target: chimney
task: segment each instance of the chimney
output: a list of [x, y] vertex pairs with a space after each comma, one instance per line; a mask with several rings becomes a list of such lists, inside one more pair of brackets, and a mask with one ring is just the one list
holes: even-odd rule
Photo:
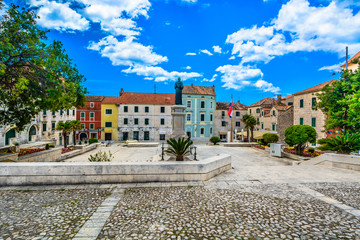
[[237, 103], [240, 104], [240, 100], [238, 100]]
[[276, 102], [277, 104], [281, 104], [282, 96], [281, 95], [277, 95], [277, 99]]
[[193, 87], [193, 83], [192, 82], [191, 87]]
[[123, 88], [121, 88], [121, 90], [119, 94], [119, 96], [122, 96], [124, 92]]

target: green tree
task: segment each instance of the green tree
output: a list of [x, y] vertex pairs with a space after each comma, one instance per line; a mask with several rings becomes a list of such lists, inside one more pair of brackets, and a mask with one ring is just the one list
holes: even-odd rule
[[76, 131], [82, 129], [82, 127], [80, 121], [77, 120], [73, 120], [70, 122], [71, 130], [73, 133], [73, 144], [76, 145]]
[[71, 124], [71, 123], [67, 121], [68, 122], [63, 122], [61, 121], [57, 123], [56, 130], [61, 131], [62, 133], [64, 145], [64, 148], [67, 148], [67, 133], [71, 131], [72, 131]]
[[221, 141], [219, 137], [217, 136], [212, 136], [209, 141], [211, 142], [215, 145], [219, 142]]
[[46, 34], [48, 32], [41, 29], [35, 24], [38, 18], [34, 12], [11, 4], [5, 15], [0, 21], [0, 124], [5, 125], [10, 124], [15, 124], [18, 130], [23, 130], [26, 125], [43, 109], [48, 109], [52, 111], [57, 111], [61, 109], [68, 109], [74, 106], [79, 107], [84, 105], [86, 89], [83, 86], [85, 80], [84, 76], [79, 73], [76, 67], [63, 48], [62, 42], [56, 41], [48, 44]]
[[[251, 115], [247, 114], [243, 115], [242, 121], [245, 125], [245, 127], [247, 131], [248, 142], [253, 141], [254, 141], [253, 134], [254, 129], [257, 124], [258, 124], [256, 119]], [[251, 137], [250, 139], [249, 133], [249, 129], [251, 132]]]
[[191, 140], [183, 138], [180, 138], [177, 140], [173, 138], [170, 138], [167, 142], [169, 145], [170, 146], [165, 152], [170, 154], [176, 156], [176, 161], [183, 161], [183, 157], [188, 153], [190, 152], [190, 147], [193, 143]]
[[284, 141], [290, 146], [294, 146], [298, 155], [302, 155], [302, 154], [308, 143], [316, 143], [316, 131], [313, 127], [306, 125], [295, 125], [288, 127], [285, 131], [285, 139]]
[[360, 127], [360, 113], [359, 115], [360, 107], [360, 70], [353, 72], [349, 70], [346, 70], [342, 72], [340, 80], [334, 82], [330, 85], [325, 86], [322, 91], [322, 92], [318, 94], [319, 101], [316, 106], [316, 107], [321, 109], [327, 116], [325, 128], [328, 130], [338, 128], [342, 129], [344, 132], [344, 134], [349, 133], [355, 133], [359, 131]]
[[279, 136], [277, 134], [273, 133], [267, 133], [263, 135], [264, 141], [266, 144], [270, 143], [274, 143], [278, 142], [279, 138]]

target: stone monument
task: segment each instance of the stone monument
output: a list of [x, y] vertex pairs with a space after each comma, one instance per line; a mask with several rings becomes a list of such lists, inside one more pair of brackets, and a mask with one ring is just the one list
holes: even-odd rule
[[171, 110], [172, 120], [172, 132], [170, 137], [176, 139], [184, 137], [187, 138], [187, 136], [185, 132], [185, 112], [186, 106], [182, 105], [182, 95], [183, 83], [182, 83], [180, 78], [179, 77], [175, 84], [175, 103], [176, 104], [171, 107], [172, 111]]

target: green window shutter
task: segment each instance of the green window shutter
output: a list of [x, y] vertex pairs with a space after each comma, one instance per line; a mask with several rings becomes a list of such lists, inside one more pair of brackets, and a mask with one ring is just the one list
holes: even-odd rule
[[43, 132], [45, 132], [47, 127], [47, 124], [45, 123], [43, 123]]
[[63, 114], [63, 110], [60, 110], [60, 114], [62, 117]]
[[124, 106], [124, 112], [128, 112], [128, 106]]
[[165, 119], [162, 118], [161, 121], [161, 125], [164, 125], [165, 123]]
[[300, 125], [303, 125], [303, 118], [300, 118]]
[[312, 98], [312, 107], [315, 107], [316, 103], [316, 97]]
[[47, 114], [47, 110], [43, 110], [43, 115], [46, 115]]
[[69, 116], [70, 112], [68, 108], [67, 111], [67, 116]]
[[312, 118], [312, 127], [316, 127], [316, 118]]
[[304, 104], [304, 100], [302, 99], [300, 99], [300, 108], [303, 108]]
[[128, 118], [124, 118], [124, 124], [128, 124]]
[[135, 118], [134, 120], [134, 124], [136, 124], [137, 126], [138, 122], [138, 118]]

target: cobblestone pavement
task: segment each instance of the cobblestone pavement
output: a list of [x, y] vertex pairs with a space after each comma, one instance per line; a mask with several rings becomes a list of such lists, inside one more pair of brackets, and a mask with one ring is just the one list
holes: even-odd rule
[[69, 190], [65, 189], [42, 191], [37, 190], [33, 191], [27, 190], [0, 191], [0, 239], [71, 239], [102, 202], [109, 194], [111, 190], [105, 189], [98, 189], [97, 188], [84, 190]]
[[215, 189], [207, 189], [202, 187], [140, 188], [135, 188], [127, 190], [110, 217], [107, 221], [98, 239], [244, 239], [360, 239], [360, 219], [355, 217], [332, 206], [305, 195], [288, 185], [254, 185], [231, 190]]

